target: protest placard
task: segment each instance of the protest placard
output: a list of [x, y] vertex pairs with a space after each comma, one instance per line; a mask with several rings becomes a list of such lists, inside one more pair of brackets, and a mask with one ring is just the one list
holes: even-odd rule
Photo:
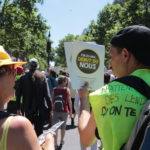
[[64, 45], [65, 49], [65, 53], [66, 57], [67, 65], [70, 76], [72, 86], [74, 89], [78, 89], [86, 82], [90, 83], [89, 84], [89, 89], [91, 90], [95, 90], [103, 86], [104, 82], [104, 60], [105, 48], [103, 45], [99, 45], [92, 42], [65, 42]]

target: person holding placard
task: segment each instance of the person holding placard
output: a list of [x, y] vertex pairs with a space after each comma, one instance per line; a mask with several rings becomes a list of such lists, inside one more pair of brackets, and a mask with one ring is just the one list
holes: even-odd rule
[[[114, 81], [107, 84], [89, 95], [88, 90], [88, 86], [83, 87], [79, 90], [80, 100], [82, 107], [79, 119], [79, 130], [81, 142], [86, 146], [88, 146], [94, 142], [96, 129], [98, 130], [98, 134], [100, 137], [104, 150], [120, 150], [128, 140], [133, 128], [135, 123], [139, 117], [141, 111], [146, 101], [146, 97], [144, 96], [133, 88], [121, 83], [114, 80]], [[150, 54], [150, 29], [147, 27], [138, 25], [134, 25], [125, 28], [119, 31], [111, 40], [110, 54], [111, 60], [111, 67], [113, 72], [116, 77], [120, 78], [128, 76], [134, 76], [138, 77], [143, 80], [150, 86], [150, 60], [149, 62]], [[88, 97], [92, 108], [92, 113], [90, 113], [86, 103]]]

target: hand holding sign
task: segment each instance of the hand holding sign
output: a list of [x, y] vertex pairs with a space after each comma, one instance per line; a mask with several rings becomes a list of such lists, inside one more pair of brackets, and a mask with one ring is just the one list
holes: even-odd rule
[[78, 92], [80, 99], [80, 111], [84, 109], [85, 110], [90, 111], [89, 101], [88, 100], [89, 93], [88, 86], [89, 88], [89, 83], [88, 82], [84, 82], [84, 83], [78, 91]]
[[83, 85], [82, 84], [78, 91], [79, 95], [80, 98], [87, 97], [89, 93], [88, 90], [89, 87], [89, 83], [88, 82], [84, 82]]

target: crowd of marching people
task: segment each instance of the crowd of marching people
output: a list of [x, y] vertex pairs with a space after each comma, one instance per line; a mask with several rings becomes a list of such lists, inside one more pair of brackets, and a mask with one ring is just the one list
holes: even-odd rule
[[[45, 71], [38, 71], [39, 65], [37, 58], [31, 58], [27, 64], [22, 67], [17, 67], [17, 74], [15, 84], [15, 97], [8, 103], [7, 107], [7, 111], [10, 113], [16, 114], [27, 117], [34, 127], [37, 136], [42, 135], [43, 131], [49, 128], [53, 125], [60, 121], [64, 121], [64, 123], [61, 127], [60, 134], [60, 141], [58, 141], [58, 131], [56, 132], [55, 139], [55, 149], [61, 149], [64, 143], [64, 139], [66, 128], [66, 124], [69, 115], [70, 118], [70, 124], [71, 128], [76, 127], [75, 122], [75, 117], [77, 113], [79, 115], [80, 102], [77, 90], [73, 89], [71, 85], [71, 81], [69, 75], [66, 71], [60, 70], [58, 74], [53, 68], [49, 68]], [[55, 100], [58, 96], [62, 96], [65, 102], [63, 110], [56, 110], [59, 109], [55, 107], [56, 100]], [[105, 82], [109, 82], [111, 76], [106, 69], [104, 76]], [[81, 145], [82, 150], [86, 149]], [[60, 104], [57, 106], [60, 108]]]
[[[29, 62], [14, 61], [1, 45], [0, 48], [0, 138], [0, 149], [7, 150], [61, 150], [63, 146], [68, 116], [69, 116], [71, 121], [70, 124], [73, 128], [75, 125], [75, 116], [78, 112], [78, 128], [81, 144], [81, 149], [84, 150], [89, 146], [93, 144], [94, 148], [95, 139], [99, 139], [102, 143], [102, 147], [106, 150], [119, 150], [123, 149], [128, 150], [136, 149], [137, 142], [135, 137], [139, 137], [140, 135], [137, 129], [140, 127], [138, 123], [139, 121], [145, 127], [142, 126], [146, 132], [143, 131], [141, 141], [138, 145], [142, 147], [148, 131], [150, 131], [149, 122], [150, 114], [148, 111], [147, 116], [146, 125], [144, 121], [142, 123], [138, 120], [142, 111], [150, 96], [149, 92], [150, 76], [150, 63], [149, 59], [150, 55], [150, 29], [144, 26], [138, 25], [132, 25], [121, 30], [111, 39], [110, 56], [110, 62], [111, 68], [115, 76], [111, 75], [111, 70], [106, 70], [104, 76], [104, 81], [105, 85], [95, 91], [90, 92], [88, 88], [90, 83], [86, 82], [78, 91], [72, 89], [71, 82], [69, 75], [67, 72], [61, 70], [58, 75], [51, 67], [44, 71], [39, 71], [39, 64], [37, 59], [35, 58], [30, 59]], [[58, 141], [58, 129], [54, 136], [51, 132], [45, 136], [45, 141], [40, 145], [38, 141], [38, 136], [48, 129], [60, 121], [64, 121], [60, 129], [60, 141]], [[148, 150], [148, 145], [145, 144]]]
[[[41, 135], [43, 132], [43, 130], [49, 129], [51, 126], [60, 121], [64, 121], [63, 125], [61, 127], [61, 138], [59, 142], [58, 142], [57, 138], [58, 134], [56, 131], [55, 142], [55, 149], [61, 149], [64, 143], [64, 139], [66, 127], [67, 119], [69, 115], [71, 119], [71, 127], [75, 127], [74, 119], [75, 117], [74, 101], [75, 99], [76, 90], [73, 90], [71, 86], [71, 82], [68, 73], [64, 71], [60, 70], [59, 74], [58, 75], [54, 69], [49, 68], [45, 71], [40, 71], [38, 70], [39, 66], [38, 60], [35, 58], [31, 58], [28, 63], [22, 67], [17, 67], [17, 74], [15, 84], [15, 96], [7, 105], [7, 112], [19, 115], [24, 116], [29, 119], [32, 124], [34, 127], [37, 136]], [[56, 110], [55, 103], [55, 97], [60, 95], [62, 96], [65, 104], [63, 110]]]

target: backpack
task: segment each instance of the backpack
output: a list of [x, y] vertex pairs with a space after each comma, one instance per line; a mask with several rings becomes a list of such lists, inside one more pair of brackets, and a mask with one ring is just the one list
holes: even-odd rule
[[64, 110], [64, 102], [65, 104], [63, 97], [63, 95], [58, 95], [54, 96], [54, 110], [57, 112], [63, 112]]
[[67, 114], [70, 110], [68, 99], [68, 93], [69, 95], [68, 90], [65, 86], [64, 88], [55, 87], [53, 90], [53, 107], [54, 111], [59, 112], [67, 112]]
[[143, 108], [140, 116], [138, 120], [135, 125], [130, 137], [129, 136], [129, 140], [122, 146], [121, 150], [150, 150], [150, 86], [142, 79], [138, 77], [134, 76], [127, 76], [125, 77], [119, 78], [113, 81], [115, 81], [120, 82], [125, 84], [133, 88], [143, 95], [147, 98], [147, 102], [145, 104]]

